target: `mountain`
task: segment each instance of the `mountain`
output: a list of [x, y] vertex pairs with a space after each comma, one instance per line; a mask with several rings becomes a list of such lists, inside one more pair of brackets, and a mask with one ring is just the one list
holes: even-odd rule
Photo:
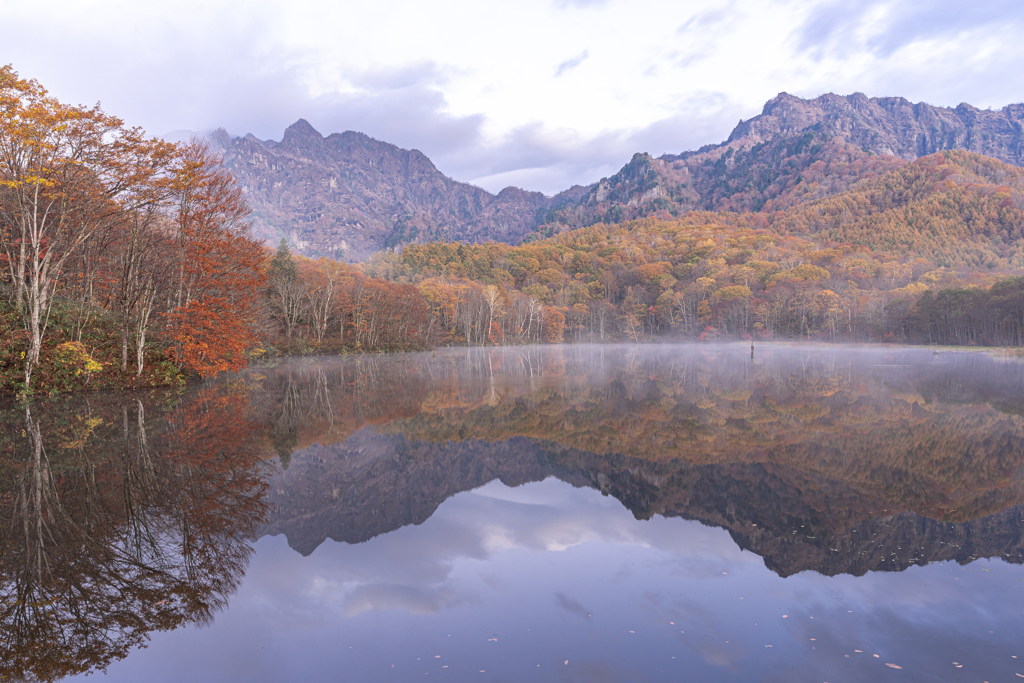
[[692, 210], [770, 213], [838, 194], [903, 167], [908, 162], [946, 150], [963, 150], [990, 157], [1012, 166], [1024, 166], [1024, 104], [1014, 104], [997, 111], [981, 110], [964, 103], [955, 108], [936, 107], [899, 98], [868, 98], [859, 92], [845, 97], [828, 93], [810, 101], [782, 93], [768, 102], [760, 115], [738, 124], [725, 142], [676, 155], [664, 155], [657, 159], [639, 153], [618, 173], [591, 186], [578, 203], [549, 211], [542, 231], [547, 234], [600, 222], [616, 222], [664, 212], [677, 216]]
[[497, 195], [444, 176], [420, 151], [403, 149], [356, 132], [334, 133], [325, 138], [307, 122], [301, 119], [286, 130], [281, 142], [259, 140], [253, 135], [232, 139], [220, 128], [210, 138], [225, 155], [226, 166], [232, 171], [252, 208], [257, 235], [275, 241], [283, 235], [302, 253], [313, 256], [327, 256], [350, 261], [360, 260], [381, 249], [427, 240], [500, 241], [517, 243], [538, 224], [538, 211], [549, 208], [553, 201], [542, 194], [508, 187]]
[[784, 234], [805, 235], [820, 241], [868, 246], [876, 252], [922, 257], [941, 266], [965, 267], [976, 270], [997, 268], [1018, 270], [1024, 266], [1020, 254], [1024, 245], [1024, 170], [978, 154], [953, 150], [923, 157], [883, 176], [865, 181], [842, 193], [806, 202], [770, 216], [767, 221], [774, 231]]
[[1016, 166], [1024, 165], [1024, 138], [1022, 131], [1024, 104], [1014, 104], [997, 111], [978, 109], [963, 102], [955, 108], [937, 107], [923, 103], [914, 104], [900, 97], [870, 98], [861, 93], [844, 96], [826, 94], [812, 100], [805, 100], [782, 92], [766, 104], [761, 115], [739, 124], [725, 144], [716, 146], [736, 149], [773, 140], [779, 135], [814, 130], [845, 139], [865, 151], [911, 160], [943, 150], [960, 149], [986, 155]]
[[[382, 249], [435, 240], [516, 243], [598, 223], [613, 223], [654, 215], [666, 218], [701, 211], [776, 214], [859, 189], [921, 158], [951, 150], [963, 150], [1001, 162], [982, 184], [993, 185], [982, 193], [996, 194], [1009, 168], [1024, 166], [1024, 104], [1013, 104], [998, 110], [980, 110], [965, 103], [949, 109], [897, 98], [869, 98], [859, 92], [848, 96], [829, 94], [807, 100], [783, 93], [766, 103], [761, 114], [738, 124], [726, 141], [693, 151], [656, 157], [638, 152], [619, 172], [587, 187], [576, 186], [553, 197], [509, 187], [496, 194], [446, 177], [418, 150], [406, 150], [352, 131], [324, 137], [303, 119], [288, 127], [280, 143], [251, 136], [232, 139], [221, 129], [212, 135], [252, 206], [258, 235], [274, 241], [284, 235], [300, 252], [358, 261]], [[954, 173], [938, 179], [956, 184], [962, 179]]]

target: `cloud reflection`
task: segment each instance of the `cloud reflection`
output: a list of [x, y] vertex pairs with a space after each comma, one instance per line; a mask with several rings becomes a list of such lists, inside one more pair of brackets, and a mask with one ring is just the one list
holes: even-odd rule
[[[960, 566], [937, 563], [904, 571], [827, 577], [807, 571], [784, 579], [770, 572], [756, 556], [739, 550], [726, 532], [681, 519], [636, 520], [616, 500], [550, 478], [512, 489], [497, 482], [449, 498], [424, 524], [404, 527], [355, 545], [327, 541], [306, 558], [288, 548], [282, 536], [259, 539], [256, 559], [233, 606], [207, 632], [180, 630], [127, 661], [110, 680], [138, 680], [145, 673], [169, 671], [184, 679], [180, 652], [188, 652], [188, 671], [203, 672], [195, 680], [327, 680], [344, 669], [353, 680], [409, 679], [448, 672], [456, 680], [485, 668], [493, 680], [609, 681], [628, 680], [870, 680], [889, 662], [913, 677], [940, 677], [954, 658], [988, 681], [1009, 675], [1021, 619], [1012, 597], [1020, 590], [1020, 567], [996, 561]], [[235, 669], [222, 653], [241, 652], [248, 668]]]
[[345, 601], [345, 615], [355, 616], [369, 610], [398, 609], [405, 610], [412, 614], [433, 614], [441, 609], [467, 603], [479, 603], [479, 599], [473, 599], [469, 596], [459, 596], [450, 588], [443, 588], [432, 590], [425, 590], [406, 585], [382, 584], [371, 584], [361, 586], [348, 595]]
[[[453, 572], [457, 564], [467, 561], [485, 562], [500, 554], [559, 552], [592, 542], [660, 549], [673, 574], [695, 578], [713, 578], [725, 565], [760, 561], [754, 554], [738, 550], [728, 533], [692, 522], [659, 518], [641, 524], [616, 500], [591, 489], [576, 489], [553, 478], [513, 489], [495, 481], [475, 490], [454, 496], [439, 507], [436, 513], [421, 526], [405, 527], [354, 546], [327, 541], [308, 558], [316, 566], [302, 592], [319, 604], [340, 606], [346, 614], [357, 615], [369, 610], [401, 609], [413, 614], [426, 614], [457, 605], [479, 601], [480, 591], [501, 589], [501, 577], [468, 577]], [[569, 613], [585, 617], [593, 613], [577, 600], [559, 592], [555, 602]], [[621, 568], [614, 567], [607, 572], [610, 581]], [[277, 592], [283, 586], [267, 587]]]

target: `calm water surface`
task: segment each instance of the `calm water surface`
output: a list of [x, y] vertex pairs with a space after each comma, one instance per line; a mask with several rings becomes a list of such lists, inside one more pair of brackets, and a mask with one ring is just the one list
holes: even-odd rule
[[888, 348], [762, 346], [751, 360], [749, 347], [735, 346], [592, 346], [450, 350], [424, 354], [292, 360], [179, 392], [92, 395], [0, 407], [0, 680], [97, 676], [116, 681], [895, 681], [1003, 681], [1024, 679], [1024, 367], [983, 354]]

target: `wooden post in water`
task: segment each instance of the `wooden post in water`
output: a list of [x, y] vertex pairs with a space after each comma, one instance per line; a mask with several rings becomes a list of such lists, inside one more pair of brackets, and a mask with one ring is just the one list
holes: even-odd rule
[[754, 357], [754, 344], [752, 340], [751, 342], [751, 358], [753, 361]]

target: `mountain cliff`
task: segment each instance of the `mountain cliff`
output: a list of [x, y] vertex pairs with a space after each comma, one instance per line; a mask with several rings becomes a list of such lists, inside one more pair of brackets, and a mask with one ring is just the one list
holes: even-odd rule
[[379, 250], [435, 240], [475, 242], [499, 241], [513, 244], [600, 222], [615, 223], [651, 215], [678, 216], [694, 211], [779, 213], [857, 189], [926, 156], [950, 150], [961, 150], [983, 155], [1009, 166], [1024, 167], [1024, 104], [1011, 104], [999, 110], [980, 110], [965, 103], [949, 109], [892, 97], [871, 99], [859, 93], [846, 96], [828, 94], [807, 101], [784, 92], [766, 103], [761, 114], [738, 124], [726, 141], [688, 152], [655, 157], [638, 152], [619, 172], [587, 187], [576, 186], [553, 197], [509, 187], [496, 194], [444, 176], [420, 151], [403, 149], [356, 132], [334, 133], [325, 138], [303, 119], [288, 127], [280, 143], [248, 136], [232, 139], [221, 129], [210, 138], [220, 148], [253, 209], [257, 234], [273, 241], [284, 235], [301, 253], [358, 261]]
[[1019, 167], [1024, 161], [1024, 138], [1022, 131], [1024, 104], [1009, 105], [998, 111], [984, 110], [962, 103], [955, 108], [937, 107], [923, 103], [912, 103], [901, 97], [869, 98], [860, 92], [845, 96], [826, 94], [812, 100], [805, 100], [782, 92], [765, 104], [762, 114], [738, 125], [724, 144], [716, 147], [740, 148], [769, 141], [780, 135], [816, 130], [835, 138], [842, 138], [866, 151], [911, 160], [943, 150], [960, 149], [986, 155]]
[[509, 187], [497, 195], [444, 176], [420, 151], [403, 149], [356, 132], [334, 133], [325, 138], [303, 119], [288, 128], [280, 142], [260, 140], [251, 135], [231, 140], [222, 129], [212, 135], [213, 143], [223, 151], [226, 164], [241, 186], [253, 211], [257, 235], [274, 241], [283, 235], [303, 254], [358, 261], [381, 249], [427, 240], [500, 241], [516, 243], [537, 226], [539, 210], [546, 210], [553, 202], [542, 194]]
[[761, 114], [738, 124], [725, 142], [678, 154], [656, 158], [639, 153], [616, 174], [589, 187], [578, 203], [548, 211], [542, 233], [547, 234], [600, 222], [616, 222], [664, 212], [677, 216], [692, 210], [772, 213], [842, 193], [900, 168], [911, 161], [946, 150], [963, 150], [986, 156], [1013, 166], [1024, 166], [1024, 104], [1014, 104], [997, 111], [978, 109], [964, 103], [955, 108], [936, 107], [899, 98], [869, 98], [859, 93], [847, 96], [828, 94], [809, 101], [784, 93], [767, 102]]

